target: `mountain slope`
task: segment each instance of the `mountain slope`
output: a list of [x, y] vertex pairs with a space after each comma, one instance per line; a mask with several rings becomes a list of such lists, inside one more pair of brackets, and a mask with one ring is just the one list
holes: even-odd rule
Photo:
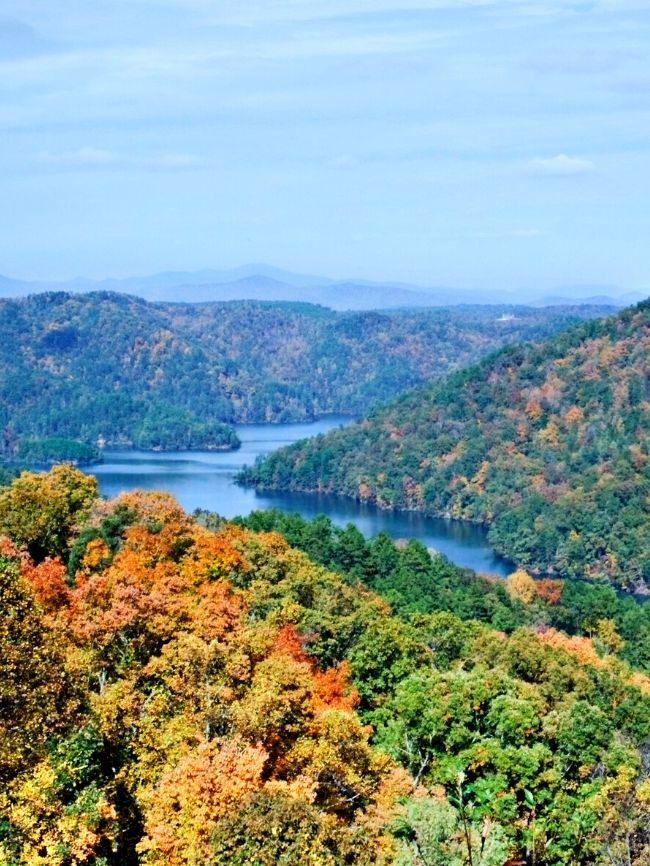
[[23, 457], [24, 448], [32, 451], [33, 439], [68, 438], [92, 443], [99, 438], [118, 444], [133, 444], [146, 448], [233, 447], [238, 441], [228, 425], [229, 404], [218, 385], [218, 369], [206, 352], [171, 331], [164, 313], [137, 299], [117, 295], [73, 296], [60, 293], [48, 293], [18, 301], [0, 302], [0, 421], [3, 453]]
[[[387, 315], [373, 312], [346, 314], [303, 304], [267, 304], [244, 302], [221, 304], [150, 304], [137, 298], [111, 293], [78, 294], [47, 293], [23, 299], [0, 301], [0, 443], [5, 454], [43, 452], [42, 445], [24, 439], [59, 440], [52, 458], [70, 456], [60, 452], [61, 437], [93, 444], [99, 437], [110, 443], [162, 449], [235, 446], [237, 437], [227, 425], [236, 422], [297, 421], [330, 412], [356, 414], [367, 410], [370, 405], [476, 359], [508, 340], [539, 339], [577, 319], [572, 311], [515, 309], [504, 320], [502, 307]], [[580, 310], [576, 315], [593, 315], [597, 310]]]
[[490, 539], [501, 553], [538, 572], [553, 571], [573, 577], [607, 578], [629, 588], [641, 587], [650, 581], [650, 305], [646, 302], [613, 318], [585, 323], [540, 345], [505, 349], [477, 366], [405, 395], [358, 424], [277, 452], [244, 474], [244, 480], [266, 488], [331, 491], [378, 503], [381, 507], [415, 509], [429, 513], [490, 523]]
[[[109, 502], [98, 498], [95, 481], [66, 465], [45, 474], [25, 473], [0, 495], [0, 863], [4, 866], [254, 866], [458, 866], [534, 862], [540, 866], [646, 866], [650, 840], [647, 751], [650, 679], [618, 656], [622, 643], [612, 622], [602, 618], [595, 639], [543, 628], [492, 627], [473, 616], [496, 601], [504, 614], [533, 616], [516, 597], [457, 568], [413, 541], [402, 550], [380, 535], [356, 564], [354, 535], [343, 529], [332, 553], [346, 554], [338, 574], [311, 561], [274, 531], [253, 532], [210, 517], [211, 530], [189, 517], [164, 493], [131, 492]], [[432, 607], [413, 616], [363, 586], [356, 565], [369, 581], [435, 585], [440, 594]], [[460, 617], [446, 607], [458, 587], [466, 603]], [[320, 526], [311, 542], [329, 541]]]

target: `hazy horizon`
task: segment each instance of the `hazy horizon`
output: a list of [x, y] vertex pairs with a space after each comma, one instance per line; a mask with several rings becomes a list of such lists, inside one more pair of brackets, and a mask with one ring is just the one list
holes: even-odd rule
[[1, 183], [6, 204], [0, 219], [0, 274], [24, 280], [104, 279], [173, 270], [230, 269], [247, 262], [273, 262], [279, 268], [329, 277], [485, 290], [547, 292], [557, 287], [588, 284], [642, 291], [650, 282], [648, 243], [649, 214], [650, 8], [633, 0], [538, 0], [428, 0], [288, 0], [212, 3], [207, 0], [110, 0], [100, 5], [68, 0], [54, 6], [33, 0], [0, 0]]
[[108, 291], [139, 297], [148, 301], [197, 303], [242, 301], [287, 302], [305, 302], [339, 310], [356, 311], [378, 309], [451, 307], [464, 304], [526, 305], [536, 307], [586, 304], [619, 307], [637, 303], [650, 295], [650, 290], [630, 290], [620, 286], [584, 284], [550, 287], [545, 291], [522, 287], [515, 291], [482, 289], [478, 287], [464, 289], [448, 286], [425, 286], [400, 282], [373, 282], [362, 278], [332, 279], [323, 275], [301, 274], [262, 263], [255, 263], [228, 270], [169, 271], [114, 279], [91, 280], [81, 277], [68, 281], [19, 281], [0, 274], [0, 298], [22, 298], [42, 292], [61, 291], [75, 294], [102, 291]]
[[[403, 286], [424, 291], [443, 288], [453, 289], [457, 288], [466, 291], [491, 291], [484, 286], [477, 284], [458, 286], [383, 278], [373, 279], [361, 273], [354, 273], [339, 275], [328, 273], [302, 273], [276, 263], [260, 262], [244, 262], [228, 267], [205, 266], [158, 269], [127, 273], [108, 273], [91, 276], [81, 272], [55, 278], [41, 277], [31, 277], [9, 273], [0, 273], [0, 277], [18, 282], [68, 285], [75, 282], [97, 283], [145, 280], [151, 280], [158, 276], [185, 274], [194, 278], [215, 273], [220, 275], [219, 283], [260, 277], [283, 282], [283, 278], [293, 277], [292, 284], [298, 286], [303, 285], [299, 279], [302, 275], [313, 285], [342, 284], [352, 283], [359, 284]], [[631, 292], [636, 291], [650, 291], [647, 286], [633, 287], [610, 283], [575, 282], [564, 284], [549, 284], [536, 289], [521, 285], [507, 291], [551, 292], [557, 290], [582, 290]], [[497, 286], [494, 291], [501, 290]]]

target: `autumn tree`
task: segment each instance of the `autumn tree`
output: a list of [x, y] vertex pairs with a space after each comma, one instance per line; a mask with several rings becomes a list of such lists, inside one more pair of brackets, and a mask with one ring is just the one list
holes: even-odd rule
[[56, 465], [47, 473], [24, 472], [7, 488], [0, 493], [0, 531], [10, 537], [17, 545], [26, 547], [32, 558], [38, 563], [46, 557], [66, 557], [72, 543], [73, 531], [87, 515], [98, 494], [96, 480], [69, 465]]
[[21, 576], [18, 563], [0, 557], [0, 784], [5, 782], [36, 759], [42, 752], [49, 738], [66, 727], [74, 724], [76, 712], [79, 706], [76, 687], [66, 672], [63, 648], [56, 645], [53, 635], [45, 626], [28, 584]]

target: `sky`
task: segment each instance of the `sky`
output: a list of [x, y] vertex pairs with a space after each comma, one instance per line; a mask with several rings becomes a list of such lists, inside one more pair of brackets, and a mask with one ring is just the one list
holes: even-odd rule
[[227, 268], [255, 261], [336, 278], [356, 277], [468, 288], [541, 289], [577, 284], [615, 285], [630, 289], [650, 289], [650, 3], [631, 0], [428, 0], [56, 0], [0, 0], [0, 274], [26, 279], [124, 276], [173, 269]]

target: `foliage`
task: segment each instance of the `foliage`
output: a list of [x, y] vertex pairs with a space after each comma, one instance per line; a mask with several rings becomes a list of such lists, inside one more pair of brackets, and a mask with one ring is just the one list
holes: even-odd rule
[[136, 298], [105, 292], [78, 295], [50, 292], [21, 299], [0, 299], [0, 453], [9, 458], [25, 455], [26, 460], [86, 459], [93, 452], [79, 452], [79, 443], [94, 449], [97, 443], [153, 449], [231, 448], [238, 445], [232, 422], [299, 421], [331, 412], [356, 414], [367, 410], [370, 405], [476, 359], [508, 341], [543, 337], [578, 319], [599, 314], [598, 308], [534, 310], [514, 307], [515, 319], [504, 322], [499, 318], [504, 308], [432, 310], [409, 313], [339, 313], [312, 306], [246, 302], [203, 304], [151, 304]]
[[[449, 585], [456, 570], [417, 545], [398, 550], [385, 540], [366, 542], [347, 529], [329, 533], [321, 518], [305, 537], [342, 563], [337, 574], [293, 548], [277, 531], [254, 531], [224, 522], [212, 531], [189, 517], [165, 494], [133, 493], [111, 502], [90, 501], [73, 533], [76, 569], [53, 557], [37, 563], [5, 539], [2, 543], [0, 630], [0, 862], [9, 866], [123, 866], [306, 863], [312, 866], [420, 866], [428, 863], [461, 866], [498, 866], [511, 858], [545, 866], [628, 863], [640, 866], [647, 857], [650, 791], [647, 739], [650, 728], [650, 680], [620, 659], [616, 635], [600, 616], [594, 640], [526, 626], [503, 631], [443, 609], [445, 600], [498, 596], [493, 584], [469, 576], [460, 595], [441, 593], [437, 609], [424, 612], [402, 602], [397, 617], [387, 602], [363, 585], [398, 575], [426, 583], [428, 562]], [[501, 589], [503, 611], [545, 610], [541, 596], [525, 604]], [[373, 552], [372, 566], [363, 565], [367, 544]]]
[[0, 561], [0, 787], [41, 755], [48, 739], [74, 722], [76, 707], [76, 688], [74, 679], [66, 670], [65, 656], [52, 635], [42, 623], [38, 608], [27, 581], [20, 575], [20, 561], [17, 554], [5, 544]]
[[[337, 527], [323, 514], [309, 522], [297, 514], [289, 514], [273, 509], [236, 519], [238, 524], [257, 531], [278, 531], [295, 547], [307, 553], [312, 560], [338, 572], [347, 580], [360, 581], [389, 600], [395, 613], [404, 618], [420, 613], [448, 612], [463, 620], [478, 620], [508, 633], [523, 625], [533, 626], [539, 630], [552, 627], [571, 635], [591, 637], [602, 653], [615, 652], [632, 665], [650, 673], [650, 604], [639, 604], [628, 596], [619, 595], [609, 586], [582, 582], [532, 578], [519, 569], [505, 581], [481, 576], [455, 565], [439, 554], [432, 556], [416, 539], [398, 547], [384, 532], [367, 541], [352, 524], [343, 529]], [[443, 619], [437, 619], [435, 640], [428, 643], [435, 650], [437, 665], [445, 666], [464, 638], [454, 618], [446, 627]], [[199, 513], [199, 521], [210, 522], [213, 516]]]
[[47, 474], [24, 472], [9, 486], [0, 491], [0, 531], [10, 537], [17, 545], [26, 547], [29, 553], [37, 562], [48, 556], [66, 556], [74, 528], [86, 517], [91, 504], [97, 495], [97, 481], [92, 477], [86, 475], [66, 464], [56, 466]]
[[461, 866], [470, 862], [475, 866], [502, 866], [508, 859], [509, 850], [502, 828], [497, 824], [484, 820], [472, 821], [460, 803], [456, 809], [440, 792], [434, 792], [433, 796], [418, 796], [411, 799], [406, 806], [403, 816], [396, 829], [401, 842], [398, 860], [399, 866]]
[[417, 509], [430, 514], [488, 523], [495, 548], [529, 571], [614, 582], [627, 589], [643, 588], [650, 579], [650, 520], [648, 492], [650, 481], [650, 379], [648, 375], [650, 304], [645, 302], [612, 318], [585, 323], [544, 343], [504, 349], [477, 366], [407, 394], [353, 426], [277, 451], [241, 475], [243, 480], [263, 488], [337, 492], [389, 508]]
[[380, 866], [387, 861], [377, 852], [368, 847], [365, 835], [360, 828], [343, 824], [331, 815], [324, 814], [310, 803], [284, 795], [263, 792], [251, 796], [242, 809], [223, 818], [217, 822], [213, 839], [214, 851], [210, 866], [247, 866], [253, 862], [258, 866], [292, 866], [299, 863], [308, 866], [345, 866], [350, 863], [366, 866]]
[[99, 449], [95, 446], [62, 437], [51, 437], [43, 439], [22, 439], [18, 446], [17, 459], [27, 463], [46, 463], [69, 462], [77, 464], [87, 464], [98, 461], [101, 456]]

